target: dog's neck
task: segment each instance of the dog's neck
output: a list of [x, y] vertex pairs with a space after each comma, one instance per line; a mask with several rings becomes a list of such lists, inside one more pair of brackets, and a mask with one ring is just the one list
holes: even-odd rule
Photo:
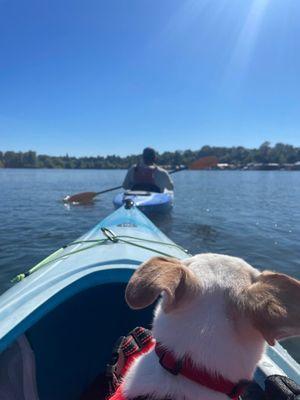
[[[208, 371], [220, 375], [234, 383], [244, 379], [251, 380], [256, 365], [264, 350], [264, 342], [261, 336], [255, 331], [247, 320], [235, 321], [225, 308], [223, 297], [219, 297], [214, 293], [211, 299], [209, 295], [201, 299], [200, 303], [195, 302], [183, 310], [165, 314], [159, 305], [157, 306], [153, 323], [153, 334], [154, 338], [180, 359], [188, 355], [197, 367], [203, 367]], [[182, 377], [175, 377], [160, 367], [155, 352], [151, 352], [139, 360], [134, 366], [126, 378], [125, 387], [129, 398], [136, 397], [143, 394], [156, 393], [156, 398], [162, 398], [172, 393], [172, 398], [203, 399], [208, 400], [227, 399], [226, 395], [213, 391]]]
[[215, 372], [234, 382], [244, 379], [251, 379], [256, 365], [261, 357], [264, 350], [265, 343], [261, 335], [255, 330], [247, 319], [236, 319], [225, 306], [223, 295], [214, 293], [211, 296], [207, 295], [199, 301], [195, 301], [186, 308], [173, 313], [165, 314], [158, 305], [153, 324], [153, 334], [156, 340], [163, 344], [179, 358], [189, 355], [195, 364], [204, 367], [211, 372]]

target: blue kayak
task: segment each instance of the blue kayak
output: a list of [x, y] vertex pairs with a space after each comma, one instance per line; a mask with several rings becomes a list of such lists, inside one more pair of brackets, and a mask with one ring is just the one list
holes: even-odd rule
[[131, 201], [142, 211], [147, 214], [162, 213], [167, 213], [172, 209], [173, 205], [174, 198], [173, 191], [165, 191], [161, 193], [142, 191], [129, 191], [129, 190], [122, 193], [116, 195], [113, 200], [114, 205], [116, 209], [124, 205], [126, 202]]
[[[61, 248], [27, 272], [16, 277], [17, 283], [0, 297], [0, 371], [7, 371], [6, 385], [12, 384], [12, 389], [23, 393], [24, 397], [33, 400], [53, 400], [80, 399], [81, 395], [96, 377], [105, 371], [106, 363], [110, 360], [111, 352], [116, 338], [127, 333], [136, 326], [149, 327], [152, 317], [152, 307], [139, 311], [132, 311], [126, 304], [124, 298], [125, 286], [134, 270], [144, 261], [155, 255], [173, 256], [182, 259], [189, 256], [185, 250], [168, 239], [146, 216], [134, 206], [130, 208], [121, 207], [77, 240]], [[275, 347], [269, 349], [259, 365], [255, 377], [258, 383], [262, 384], [265, 377], [272, 374], [285, 374], [300, 383], [300, 367], [278, 343]], [[6, 377], [4, 372], [0, 376], [0, 390]]]

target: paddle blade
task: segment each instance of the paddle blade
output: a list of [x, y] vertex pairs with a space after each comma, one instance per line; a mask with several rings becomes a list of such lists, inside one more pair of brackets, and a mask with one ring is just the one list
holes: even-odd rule
[[195, 161], [191, 164], [189, 165], [188, 169], [193, 170], [199, 170], [213, 167], [217, 165], [218, 164], [218, 160], [217, 157], [213, 156], [206, 156], [208, 157], [203, 157]]
[[94, 199], [94, 198], [97, 194], [97, 192], [83, 192], [70, 196], [66, 196], [63, 201], [66, 203], [91, 203]]

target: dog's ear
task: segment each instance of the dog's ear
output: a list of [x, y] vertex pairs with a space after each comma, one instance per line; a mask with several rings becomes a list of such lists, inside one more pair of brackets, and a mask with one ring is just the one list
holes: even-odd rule
[[248, 288], [244, 291], [242, 296], [244, 309], [253, 322], [254, 326], [261, 332], [265, 339], [270, 345], [274, 345], [276, 340], [282, 339], [286, 337], [295, 336], [300, 334], [300, 281], [292, 278], [284, 274], [265, 271], [259, 275], [255, 282]]
[[141, 265], [135, 272], [131, 278], [127, 286], [125, 295], [128, 305], [134, 309], [141, 309], [146, 307], [154, 302], [163, 291], [165, 293], [162, 305], [164, 311], [168, 312], [176, 308], [184, 302], [184, 303], [193, 297], [199, 289], [199, 284], [197, 279], [193, 272], [183, 265], [179, 260], [165, 257], [154, 257]]

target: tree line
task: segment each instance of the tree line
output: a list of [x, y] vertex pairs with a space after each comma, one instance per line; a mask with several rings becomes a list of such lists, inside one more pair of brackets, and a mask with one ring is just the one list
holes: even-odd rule
[[[168, 151], [158, 154], [158, 164], [171, 167], [171, 168], [180, 165], [187, 165], [202, 157], [213, 155], [217, 157], [220, 163], [227, 163], [235, 165], [237, 167], [243, 167], [251, 163], [259, 163], [266, 164], [271, 163], [288, 164], [292, 164], [300, 161], [300, 147], [296, 147], [288, 144], [278, 143], [273, 146], [268, 142], [264, 142], [260, 147], [249, 149], [241, 146], [233, 147], [218, 147], [205, 145], [199, 150], [189, 150], [169, 152]], [[34, 151], [21, 152], [7, 151], [4, 152], [0, 151], [0, 168], [55, 168], [78, 169], [121, 169], [126, 168], [138, 162], [140, 155], [129, 155], [125, 157], [114, 155], [90, 157], [51, 156], [38, 154]]]

